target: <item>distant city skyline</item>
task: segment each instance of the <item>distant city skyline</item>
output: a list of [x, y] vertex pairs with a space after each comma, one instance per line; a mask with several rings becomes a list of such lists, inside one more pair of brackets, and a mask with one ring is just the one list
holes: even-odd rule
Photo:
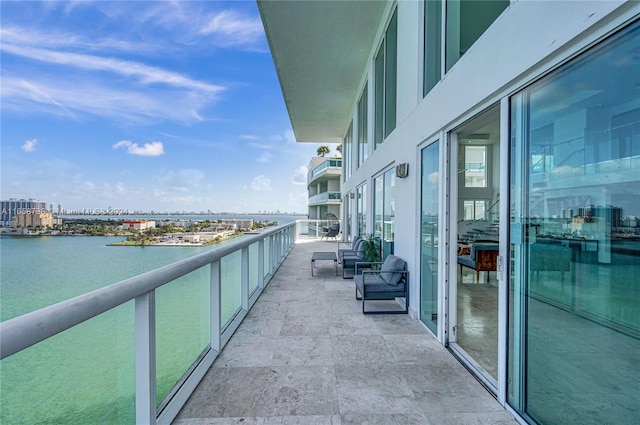
[[[162, 211], [158, 210], [137, 210], [124, 207], [115, 207], [111, 206], [103, 207], [73, 209], [65, 208], [63, 204], [51, 202], [30, 197], [28, 198], [16, 198], [2, 199], [2, 215], [6, 214], [8, 209], [13, 209], [14, 213], [21, 209], [26, 210], [44, 210], [57, 215], [103, 215], [112, 216], [141, 214], [156, 215], [263, 215], [277, 214], [290, 215], [306, 215], [306, 212], [298, 211], [265, 210], [247, 211], [233, 211], [204, 209], [194, 210], [166, 210]], [[28, 206], [17, 207], [16, 204], [24, 204], [28, 204]], [[6, 206], [14, 202], [11, 208]]]
[[[190, 1], [186, 2], [22, 2], [4, 1], [0, 3], [2, 18], [0, 58], [2, 62], [1, 113], [1, 198], [36, 198], [72, 210], [100, 208], [124, 208], [141, 211], [226, 211], [232, 213], [281, 210], [300, 213], [307, 210], [306, 167], [322, 143], [296, 144], [255, 2]], [[332, 157], [338, 145], [328, 144]]]

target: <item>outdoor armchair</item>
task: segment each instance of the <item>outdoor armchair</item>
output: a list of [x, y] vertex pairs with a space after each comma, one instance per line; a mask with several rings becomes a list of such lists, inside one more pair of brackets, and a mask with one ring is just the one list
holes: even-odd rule
[[356, 263], [365, 261], [364, 242], [365, 241], [361, 239], [355, 243], [355, 249], [351, 250], [344, 250], [340, 252], [338, 257], [339, 261], [342, 265], [343, 278], [351, 277], [345, 274], [345, 270], [355, 270]]
[[[358, 241], [362, 240], [362, 236], [357, 236], [350, 242], [339, 242], [338, 247], [337, 258], [338, 256], [338, 262], [341, 263], [341, 256], [348, 252], [353, 252], [357, 251], [357, 245]], [[340, 248], [341, 245], [348, 247], [346, 248]]]
[[[362, 300], [362, 308], [363, 314], [404, 314], [408, 313], [409, 303], [409, 272], [406, 270], [407, 266], [406, 262], [400, 258], [393, 255], [389, 255], [384, 262], [358, 264], [355, 268], [359, 271], [361, 266], [370, 267], [374, 265], [381, 265], [377, 271], [372, 268], [362, 270], [361, 274], [355, 274], [354, 279], [356, 290], [356, 300]], [[394, 300], [397, 298], [404, 298], [405, 310], [399, 310], [395, 309], [387, 310], [366, 310], [366, 300]]]

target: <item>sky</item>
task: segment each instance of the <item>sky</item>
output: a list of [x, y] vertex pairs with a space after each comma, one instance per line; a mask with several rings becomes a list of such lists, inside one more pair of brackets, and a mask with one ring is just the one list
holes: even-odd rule
[[[306, 173], [309, 161], [321, 143], [296, 143], [255, 1], [118, 1], [1, 1], [1, 9], [1, 116], [0, 197], [4, 200], [11, 198], [33, 198], [68, 209], [114, 209], [152, 211], [272, 212], [271, 211], [307, 213]], [[328, 144], [332, 156], [337, 153], [335, 144]]]

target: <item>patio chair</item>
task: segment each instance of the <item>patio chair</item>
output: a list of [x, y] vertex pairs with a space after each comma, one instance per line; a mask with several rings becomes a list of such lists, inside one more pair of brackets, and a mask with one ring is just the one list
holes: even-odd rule
[[[356, 249], [358, 241], [362, 240], [362, 236], [356, 236], [350, 243], [348, 242], [339, 242], [337, 254], [339, 264], [340, 262], [341, 264], [341, 258], [345, 253], [354, 252], [356, 251]], [[347, 248], [340, 248], [340, 245], [346, 245], [349, 247]]]
[[[384, 262], [376, 263], [381, 265], [378, 271], [371, 268], [363, 270], [361, 274], [355, 274], [354, 279], [356, 290], [356, 300], [362, 300], [362, 308], [363, 314], [407, 314], [409, 303], [409, 272], [406, 270], [407, 266], [406, 262], [400, 258], [393, 255], [389, 255]], [[405, 310], [367, 310], [365, 304], [367, 300], [394, 300], [397, 298], [404, 298]], [[369, 267], [375, 263], [365, 263]], [[355, 266], [359, 269], [359, 265]]]
[[339, 223], [335, 223], [328, 227], [323, 227], [321, 233], [320, 232], [321, 237], [321, 241], [324, 238], [336, 238], [340, 231], [340, 227]]
[[342, 265], [342, 274], [345, 279], [350, 277], [345, 274], [346, 269], [355, 271], [356, 263], [361, 262], [365, 262], [364, 241], [363, 239], [360, 239], [354, 243], [354, 249], [350, 250], [343, 250], [338, 254], [339, 261]]

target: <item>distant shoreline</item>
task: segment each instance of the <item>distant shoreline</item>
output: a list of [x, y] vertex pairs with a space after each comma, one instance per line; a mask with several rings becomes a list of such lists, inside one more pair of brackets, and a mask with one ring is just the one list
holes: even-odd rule
[[[107, 246], [143, 246], [147, 247], [158, 246], [183, 247], [200, 247], [218, 244], [243, 235], [250, 232], [246, 232], [241, 234], [231, 235], [218, 240], [212, 240], [204, 242], [199, 242], [173, 241], [169, 242], [165, 241], [159, 241], [151, 243], [143, 243], [131, 241], [124, 241], [112, 243], [107, 244]], [[250, 233], [255, 234], [255, 231]]]

